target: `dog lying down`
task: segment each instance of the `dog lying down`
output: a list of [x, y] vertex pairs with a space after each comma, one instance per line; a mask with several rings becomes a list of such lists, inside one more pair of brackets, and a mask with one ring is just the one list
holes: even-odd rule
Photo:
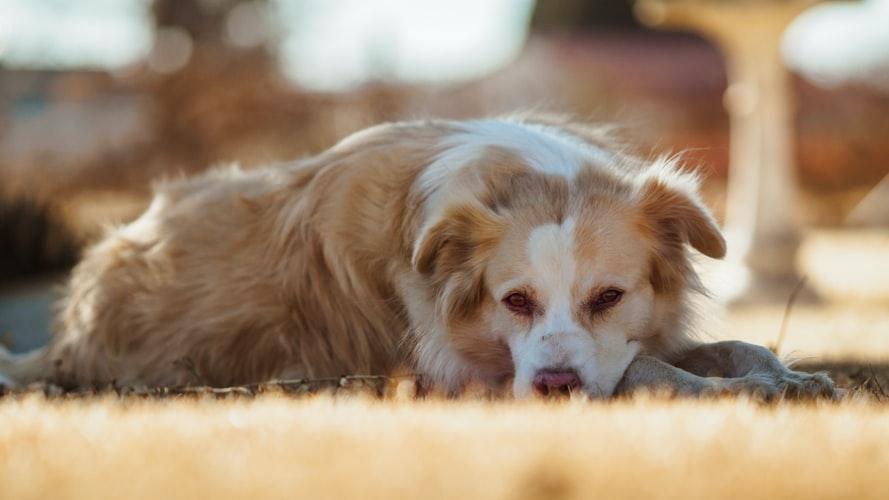
[[316, 157], [261, 170], [220, 169], [189, 180], [161, 183], [148, 210], [134, 222], [114, 230], [88, 252], [73, 272], [59, 315], [56, 335], [47, 349], [18, 357], [3, 353], [0, 370], [16, 384], [46, 379], [65, 386], [210, 384], [224, 386], [274, 379], [387, 373], [404, 363], [445, 391], [457, 391], [469, 381], [509, 389], [516, 397], [582, 391], [597, 398], [642, 387], [667, 387], [681, 394], [751, 391], [831, 396], [835, 388], [827, 377], [788, 370], [765, 348], [739, 342], [695, 343], [687, 328], [690, 295], [701, 291], [686, 245], [711, 258], [721, 258], [727, 250], [718, 226], [699, 198], [696, 179], [667, 158], [648, 162], [625, 155], [597, 128], [554, 118], [524, 117], [460, 122], [442, 121], [384, 124], [354, 134]]

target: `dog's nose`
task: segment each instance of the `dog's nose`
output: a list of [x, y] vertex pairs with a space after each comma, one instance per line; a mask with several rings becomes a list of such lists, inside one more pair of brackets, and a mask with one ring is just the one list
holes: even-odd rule
[[568, 395], [582, 384], [579, 377], [575, 370], [565, 369], [545, 369], [537, 372], [533, 380], [533, 386], [538, 393], [545, 396], [554, 395]]

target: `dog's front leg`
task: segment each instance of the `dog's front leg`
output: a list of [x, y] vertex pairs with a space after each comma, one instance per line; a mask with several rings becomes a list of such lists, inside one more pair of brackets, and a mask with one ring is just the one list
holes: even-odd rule
[[699, 376], [747, 380], [750, 386], [769, 395], [773, 393], [796, 397], [836, 397], [836, 390], [832, 381], [825, 374], [799, 372], [790, 370], [770, 351], [764, 347], [738, 341], [725, 341], [698, 345], [687, 352], [675, 363], [676, 367]]
[[[695, 396], [709, 394], [736, 394], [746, 392], [756, 392], [769, 384], [769, 380], [755, 376], [731, 378], [719, 377], [707, 377], [687, 371], [656, 358], [649, 356], [642, 355], [636, 357], [626, 370], [623, 377], [615, 390], [615, 395], [629, 394], [639, 389], [656, 390], [664, 390], [674, 395], [687, 396]], [[763, 390], [765, 396], [775, 396], [774, 391], [767, 393]]]
[[713, 383], [705, 378], [683, 370], [651, 356], [640, 355], [635, 358], [628, 367], [615, 390], [615, 395], [628, 394], [640, 389], [665, 390], [680, 395], [698, 395], [713, 389]]

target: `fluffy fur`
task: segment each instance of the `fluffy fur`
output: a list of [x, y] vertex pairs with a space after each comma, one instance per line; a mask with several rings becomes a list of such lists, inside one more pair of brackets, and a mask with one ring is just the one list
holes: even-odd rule
[[[157, 186], [151, 207], [135, 222], [114, 230], [88, 252], [73, 273], [50, 347], [26, 360], [3, 360], [0, 369], [19, 382], [47, 377], [66, 385], [207, 383], [225, 385], [285, 377], [327, 377], [350, 373], [383, 374], [404, 363], [450, 390], [474, 379], [497, 386], [511, 381], [515, 395], [530, 394], [535, 374], [552, 369], [575, 370], [588, 393], [610, 395], [627, 365], [639, 352], [669, 361], [690, 344], [684, 325], [687, 293], [696, 286], [685, 243], [712, 257], [722, 257], [726, 245], [713, 219], [698, 197], [696, 180], [665, 159], [647, 163], [622, 154], [598, 129], [565, 121], [540, 118], [515, 118], [457, 122], [440, 121], [387, 124], [359, 132], [314, 158], [245, 173], [235, 167]], [[594, 302], [608, 288], [623, 292], [617, 303], [600, 312]], [[527, 298], [532, 308], [519, 314], [504, 302], [514, 292]]]

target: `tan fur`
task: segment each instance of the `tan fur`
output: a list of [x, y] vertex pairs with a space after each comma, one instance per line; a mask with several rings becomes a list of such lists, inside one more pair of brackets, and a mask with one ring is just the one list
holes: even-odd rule
[[[579, 243], [572, 250], [580, 263], [595, 262], [640, 275], [639, 294], [653, 288], [654, 313], [636, 337], [645, 353], [668, 358], [687, 344], [684, 297], [694, 279], [684, 246], [687, 241], [707, 255], [718, 257], [725, 252], [721, 235], [687, 180], [670, 165], [650, 167], [615, 150], [607, 150], [609, 164], [583, 164], [573, 180], [533, 169], [519, 151], [490, 146], [429, 193], [419, 187], [421, 176], [443, 151], [442, 141], [453, 134], [459, 123], [423, 122], [382, 125], [356, 134], [315, 158], [246, 173], [236, 168], [218, 170], [193, 179], [159, 184], [151, 208], [137, 221], [115, 230], [89, 251], [74, 271], [58, 319], [58, 332], [43, 357], [44, 376], [68, 385], [209, 383], [219, 385], [254, 382], [277, 377], [326, 377], [347, 374], [382, 374], [405, 362], [451, 388], [474, 378], [499, 383], [513, 374], [509, 348], [503, 340], [483, 334], [502, 313], [491, 282], [520, 273], [528, 257], [520, 249], [534, 227], [577, 219]], [[569, 140], [603, 147], [609, 142], [592, 127], [529, 117], [525, 121], [555, 128]], [[614, 247], [613, 240], [640, 250], [628, 253]]]

